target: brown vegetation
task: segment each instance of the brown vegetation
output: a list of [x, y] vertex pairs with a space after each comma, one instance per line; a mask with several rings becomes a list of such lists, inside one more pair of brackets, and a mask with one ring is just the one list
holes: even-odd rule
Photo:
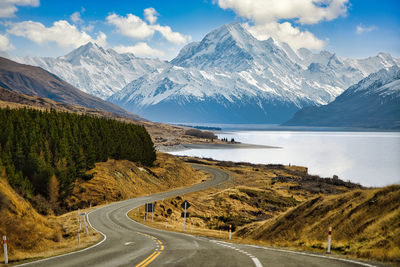
[[196, 129], [189, 129], [185, 131], [185, 135], [187, 135], [192, 136], [200, 138], [209, 139], [214, 140], [212, 139], [217, 139], [217, 136], [213, 133], [209, 131], [203, 131]]
[[[186, 232], [190, 232], [190, 228], [193, 224], [195, 234], [226, 238], [230, 224], [235, 232], [233, 237], [235, 242], [247, 242], [322, 252], [326, 252], [328, 226], [333, 226], [332, 252], [356, 257], [387, 261], [395, 261], [400, 259], [400, 228], [398, 223], [400, 219], [400, 186], [393, 186], [380, 189], [364, 189], [360, 185], [343, 181], [337, 178], [324, 178], [308, 175], [307, 168], [296, 166], [271, 165], [225, 162], [220, 162], [209, 159], [189, 158], [183, 157], [184, 161], [216, 166], [230, 172], [232, 176], [231, 181], [215, 188], [165, 200], [156, 205], [154, 218], [155, 222], [145, 222], [154, 227], [164, 228], [167, 220], [169, 230], [182, 231], [183, 223], [181, 203], [186, 200], [192, 204], [189, 210]], [[143, 222], [143, 208], [138, 212], [131, 212], [130, 217]]]
[[326, 249], [327, 233], [329, 227], [333, 227], [333, 243], [332, 250], [340, 253], [356, 255], [363, 258], [370, 258], [387, 261], [392, 260], [400, 260], [400, 185], [396, 185], [378, 189], [356, 190], [343, 194], [331, 196], [319, 196], [307, 201], [283, 214], [266, 222], [260, 227], [252, 231], [242, 230], [239, 235], [265, 241], [271, 244], [297, 246], [320, 249]]
[[[6, 180], [4, 174], [0, 178], [0, 236], [6, 235], [8, 243], [8, 251], [10, 263], [19, 260], [29, 258], [40, 258], [64, 253], [73, 250], [83, 248], [97, 241], [100, 237], [100, 235], [91, 230], [89, 236], [82, 236], [80, 246], [78, 246], [77, 235], [76, 212], [68, 213], [61, 216], [45, 216], [41, 215], [32, 207], [30, 203], [17, 194], [9, 185]], [[4, 256], [1, 249], [0, 257], [0, 261], [4, 261]]]
[[117, 201], [135, 197], [156, 192], [165, 191], [169, 189], [185, 186], [201, 182], [201, 180], [206, 178], [206, 175], [194, 169], [189, 165], [171, 155], [162, 153], [157, 153], [157, 159], [154, 163], [154, 167], [144, 167], [126, 160], [109, 160], [105, 162], [96, 163], [96, 167], [86, 173], [93, 174], [93, 178], [88, 181], [78, 180], [75, 184], [73, 192], [67, 201], [67, 209], [72, 210], [101, 204], [112, 201]]
[[[109, 202], [116, 201], [138, 196], [167, 190], [200, 182], [209, 176], [196, 170], [186, 163], [170, 155], [158, 153], [157, 160], [151, 168], [146, 167], [124, 160], [118, 161], [110, 159], [106, 162], [96, 163], [96, 167], [87, 173], [93, 174], [93, 178], [87, 181], [81, 179], [75, 183], [73, 193], [67, 201], [66, 210], [75, 210], [98, 205]], [[85, 247], [97, 241], [101, 237], [91, 229], [89, 237], [82, 235], [81, 246], [77, 246], [77, 235], [78, 225], [76, 220], [77, 212], [73, 211], [60, 216], [49, 215], [45, 216], [41, 215], [25, 200], [14, 191], [8, 184], [3, 171], [0, 181], [0, 235], [7, 235], [9, 246], [9, 260], [13, 261], [30, 258], [37, 258], [60, 254]], [[35, 206], [45, 211], [50, 209], [48, 200], [37, 197]], [[57, 180], [52, 178], [50, 186], [56, 195]]]

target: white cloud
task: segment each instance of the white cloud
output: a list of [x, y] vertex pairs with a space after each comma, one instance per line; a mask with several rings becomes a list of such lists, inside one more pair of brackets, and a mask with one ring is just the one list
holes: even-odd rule
[[153, 28], [159, 32], [160, 32], [162, 36], [170, 42], [177, 44], [182, 44], [186, 43], [191, 40], [191, 37], [189, 36], [182, 35], [182, 34], [177, 32], [173, 32], [171, 28], [168, 26], [153, 25]]
[[133, 46], [117, 46], [113, 48], [113, 49], [119, 53], [132, 53], [136, 55], [136, 56], [147, 57], [163, 57], [165, 53], [161, 51], [150, 47], [147, 43], [143, 42], [140, 42]]
[[252, 20], [257, 24], [280, 20], [283, 19], [294, 19], [303, 24], [314, 24], [324, 20], [328, 21], [336, 18], [342, 15], [346, 14], [348, 0], [218, 0], [219, 6], [224, 9], [232, 9], [238, 15]]
[[288, 43], [292, 48], [297, 49], [304, 47], [314, 50], [321, 50], [325, 45], [325, 41], [321, 40], [314, 36], [311, 32], [307, 31], [302, 31], [298, 28], [294, 27], [288, 22], [279, 23], [275, 22], [272, 22], [261, 25], [250, 26], [248, 23], [244, 25], [253, 36], [260, 40], [265, 40], [271, 37], [278, 40]]
[[83, 21], [81, 17], [81, 15], [79, 11], [77, 11], [73, 13], [70, 17], [71, 21], [77, 24], [79, 24], [83, 23]]
[[157, 21], [159, 13], [158, 15], [157, 11], [153, 8], [152, 7], [144, 9], [144, 14], [145, 18], [150, 24], [154, 24]]
[[25, 37], [38, 44], [53, 42], [57, 43], [60, 47], [65, 48], [75, 48], [88, 42], [93, 42], [98, 44], [102, 46], [106, 46], [106, 40], [107, 36], [103, 33], [99, 32], [97, 37], [98, 38], [94, 39], [84, 31], [80, 31], [77, 27], [64, 20], [60, 20], [53, 23], [52, 27], [47, 27], [42, 24], [43, 23], [31, 21], [25, 21], [17, 23], [13, 23], [9, 24], [8, 33], [18, 36]]
[[[159, 32], [166, 40], [175, 44], [183, 44], [191, 40], [191, 37], [182, 34], [178, 32], [173, 32], [169, 26], [162, 26], [158, 24], [149, 24], [140, 18], [132, 14], [127, 14], [126, 17], [120, 16], [114, 13], [106, 17], [107, 22], [115, 26], [120, 34], [130, 37], [137, 40], [141, 40], [152, 37], [155, 32]], [[146, 16], [146, 19], [151, 23], [156, 21], [156, 17], [150, 19]], [[146, 8], [145, 13], [146, 14], [146, 10], [150, 10]], [[157, 12], [153, 9], [155, 13]]]
[[0, 51], [2, 52], [9, 51], [14, 49], [14, 47], [9, 41], [8, 37], [5, 35], [0, 34]]
[[301, 30], [299, 27], [294, 27], [290, 21], [282, 22], [282, 20], [293, 20], [298, 23], [303, 24], [315, 24], [322, 21], [329, 21], [341, 16], [346, 16], [348, 0], [217, 0], [218, 5], [224, 9], [231, 9], [239, 16], [243, 17], [251, 21], [252, 25], [247, 24], [247, 28], [256, 38], [265, 39], [269, 37], [273, 37], [277, 39], [288, 43], [295, 48], [305, 47], [311, 49], [322, 49], [326, 42], [319, 39], [310, 32]]
[[17, 6], [29, 6], [38, 7], [40, 3], [39, 0], [1, 0], [0, 3], [0, 18], [13, 17], [18, 10]]
[[359, 34], [363, 34], [365, 32], [370, 32], [377, 29], [377, 27], [373, 25], [368, 27], [369, 26], [365, 26], [361, 24], [356, 27], [356, 33]]
[[114, 13], [106, 17], [107, 22], [114, 25], [119, 33], [125, 36], [130, 37], [134, 39], [144, 39], [153, 36], [154, 32], [153, 28], [140, 18], [132, 14], [127, 14], [127, 16], [123, 17]]

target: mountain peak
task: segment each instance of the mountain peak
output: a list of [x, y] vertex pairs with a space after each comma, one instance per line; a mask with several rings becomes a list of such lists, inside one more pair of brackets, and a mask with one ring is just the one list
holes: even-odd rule
[[249, 62], [253, 59], [251, 51], [256, 47], [260, 47], [260, 41], [256, 40], [240, 23], [236, 22], [234, 23], [226, 24], [214, 30], [205, 36], [201, 41], [201, 42], [189, 44], [183, 48], [177, 57], [170, 62], [174, 65], [178, 65], [184, 67], [208, 68], [217, 66], [222, 69], [241, 70], [249, 68]]
[[70, 61], [74, 61], [82, 57], [97, 57], [98, 55], [105, 54], [108, 52], [103, 48], [95, 43], [89, 42], [77, 48], [66, 55], [64, 57], [65, 60]]
[[213, 40], [213, 41], [217, 40], [220, 42], [222, 42], [229, 38], [231, 38], [242, 45], [244, 45], [250, 41], [254, 39], [255, 39], [253, 35], [248, 32], [239, 22], [235, 22], [233, 23], [225, 24], [206, 35], [203, 40]]

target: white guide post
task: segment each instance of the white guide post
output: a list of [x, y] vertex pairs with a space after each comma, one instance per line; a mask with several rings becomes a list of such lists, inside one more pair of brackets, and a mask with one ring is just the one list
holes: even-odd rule
[[7, 264], [8, 264], [8, 260], [7, 247], [7, 241], [6, 236], [3, 236], [3, 240], [4, 254], [4, 263]]
[[185, 232], [186, 217], [187, 202], [185, 202], [184, 207], [184, 224], [183, 231]]
[[154, 207], [155, 209], [154, 203], [152, 203], [152, 223], [154, 220]]
[[331, 251], [331, 239], [332, 231], [332, 227], [329, 227], [328, 240], [328, 244], [327, 253], [330, 253]]
[[168, 219], [166, 219], [165, 227], [167, 230], [168, 226]]
[[193, 224], [191, 222], [191, 233], [193, 233]]
[[231, 240], [231, 225], [229, 225], [229, 240]]
[[87, 222], [86, 221], [87, 219], [86, 218], [87, 214], [85, 213], [83, 216], [83, 220], [85, 228], [86, 233], [87, 237], [89, 235]]
[[80, 245], [80, 238], [81, 224], [79, 216], [78, 218], [79, 227], [78, 230], [78, 245]]

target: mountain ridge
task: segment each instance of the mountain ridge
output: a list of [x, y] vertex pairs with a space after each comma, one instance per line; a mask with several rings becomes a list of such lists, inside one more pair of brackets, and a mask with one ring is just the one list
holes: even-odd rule
[[[264, 123], [282, 123], [291, 118], [296, 111], [305, 106], [323, 105], [332, 101], [349, 86], [364, 78], [364, 73], [384, 67], [399, 64], [400, 60], [379, 55], [365, 61], [371, 62], [369, 68], [360, 69], [356, 68], [360, 61], [340, 59], [336, 54], [325, 51], [315, 54], [306, 49], [294, 50], [287, 44], [271, 39], [263, 41], [256, 40], [239, 22], [222, 26], [206, 35], [201, 41], [186, 45], [170, 63], [171, 65], [160, 72], [149, 73], [133, 81], [121, 90], [108, 98], [108, 100], [129, 110], [153, 120], [167, 122]], [[222, 114], [226, 115], [227, 119], [219, 118]], [[174, 110], [179, 110], [179, 117]], [[182, 122], [182, 115], [186, 118]]]
[[[306, 106], [318, 106], [330, 103], [347, 88], [374, 72], [395, 65], [400, 65], [400, 60], [383, 53], [364, 59], [344, 59], [331, 52], [323, 51], [316, 53], [304, 48], [294, 50], [286, 43], [270, 38], [261, 42], [253, 36], [239, 23], [230, 23], [222, 26], [210, 32], [200, 41], [187, 44], [174, 59], [168, 62], [152, 59], [142, 59], [130, 54], [120, 54], [111, 49], [106, 49], [90, 43], [78, 48], [64, 56], [56, 58], [26, 58], [18, 60], [42, 67], [58, 75], [77, 87], [91, 94], [108, 100], [132, 112], [155, 121], [168, 122], [262, 123], [282, 123], [290, 119], [296, 111]], [[184, 122], [178, 115], [184, 115]], [[223, 114], [227, 114], [227, 118], [223, 119]], [[179, 110], [180, 114], [176, 114], [175, 110]]]
[[142, 120], [142, 118], [123, 109], [113, 104], [91, 95], [84, 93], [61, 79], [57, 76], [39, 67], [22, 64], [0, 57], [0, 86], [11, 91], [28, 95], [44, 97], [52, 100], [58, 102], [75, 106], [82, 106], [87, 108], [104, 110], [118, 115], [136, 120]]
[[296, 126], [328, 126], [377, 128], [390, 129], [400, 129], [400, 66], [393, 66], [391, 67], [382, 69], [375, 73], [373, 73], [356, 84], [347, 89], [332, 102], [326, 105], [318, 107], [306, 107], [300, 110], [288, 121], [283, 125]]
[[89, 42], [81, 46], [67, 54], [56, 58], [46, 57], [34, 57], [14, 58], [17, 62], [41, 67], [46, 70], [57, 75], [79, 89], [92, 95], [105, 99], [122, 88], [131, 81], [141, 76], [146, 73], [156, 71], [163, 68], [166, 63], [156, 59], [140, 58], [130, 53], [118, 53], [112, 49], [106, 49], [94, 43]]

